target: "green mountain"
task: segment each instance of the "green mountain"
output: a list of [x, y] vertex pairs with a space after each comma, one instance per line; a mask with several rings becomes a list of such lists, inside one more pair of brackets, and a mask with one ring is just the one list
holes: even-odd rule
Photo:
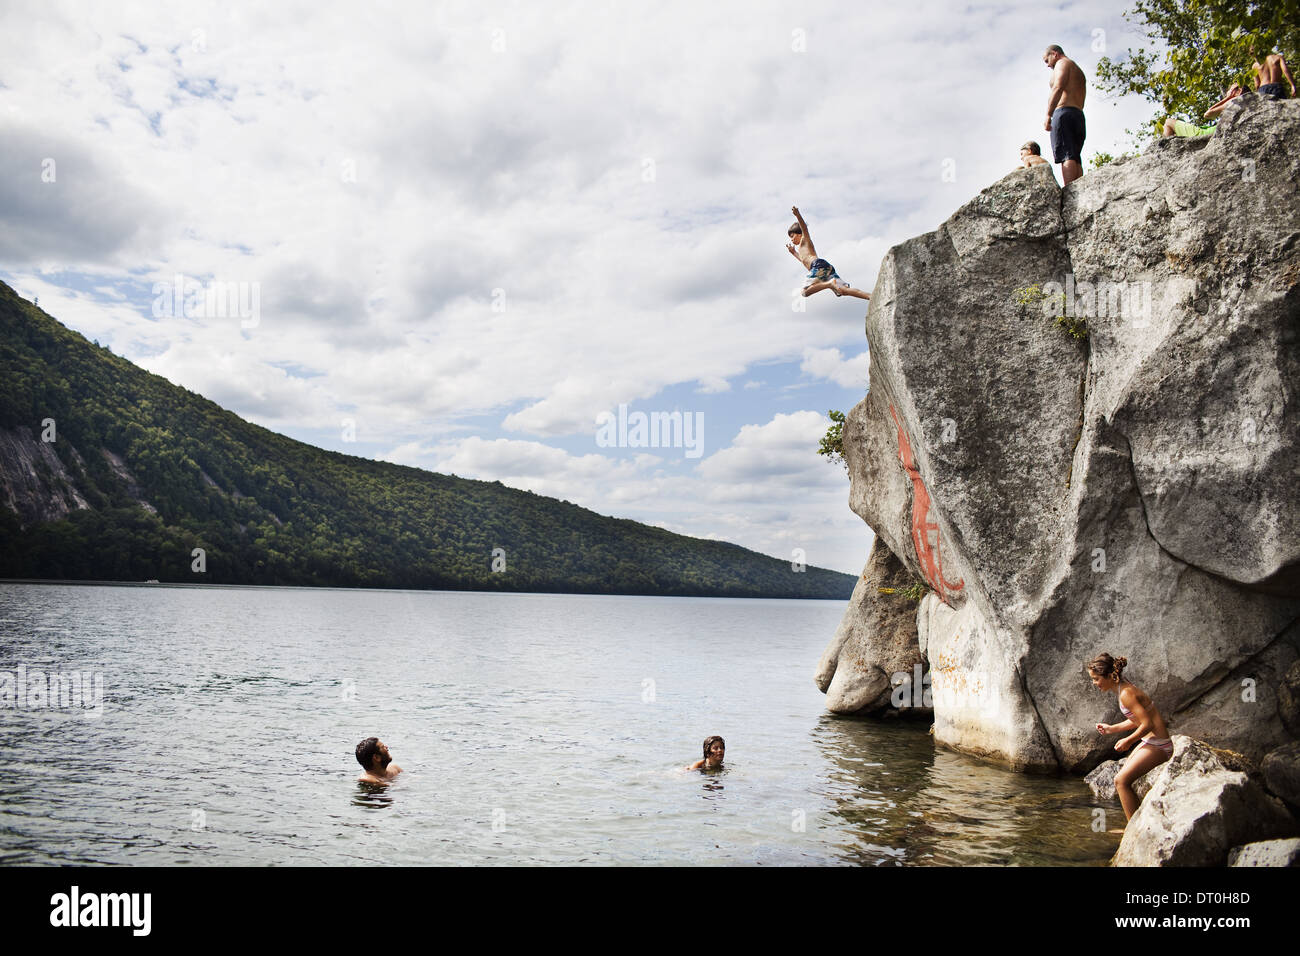
[[811, 567], [796, 573], [789, 563], [722, 542], [688, 537], [491, 482], [470, 480], [319, 449], [251, 424], [212, 402], [141, 369], [68, 329], [0, 282], [0, 577], [214, 583], [846, 599], [856, 582], [853, 576]]

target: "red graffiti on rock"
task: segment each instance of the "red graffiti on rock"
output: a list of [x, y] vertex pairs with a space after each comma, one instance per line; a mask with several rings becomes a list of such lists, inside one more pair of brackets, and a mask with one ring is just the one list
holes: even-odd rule
[[890, 405], [890, 411], [898, 430], [899, 459], [913, 484], [913, 508], [911, 533], [918, 561], [929, 584], [944, 603], [951, 604], [949, 597], [964, 588], [964, 579], [954, 584], [943, 577], [940, 553], [940, 532], [938, 524], [930, 519], [931, 498], [917, 468], [911, 447], [894, 407]]

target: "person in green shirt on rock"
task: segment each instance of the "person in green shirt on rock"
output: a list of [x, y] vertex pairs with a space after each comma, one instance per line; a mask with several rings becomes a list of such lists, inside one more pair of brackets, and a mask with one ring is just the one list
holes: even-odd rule
[[[1202, 126], [1170, 117], [1165, 120], [1163, 130], [1163, 136], [1170, 137], [1198, 138], [1212, 136], [1217, 126], [1213, 124]], [[1234, 84], [1225, 92], [1224, 97], [1205, 112], [1205, 119], [1217, 118], [1230, 101], [1246, 91], [1239, 85]]]

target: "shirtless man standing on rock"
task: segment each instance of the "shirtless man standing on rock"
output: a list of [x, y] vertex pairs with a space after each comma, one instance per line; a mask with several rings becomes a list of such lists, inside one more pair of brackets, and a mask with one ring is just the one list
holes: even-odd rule
[[1044, 129], [1050, 132], [1055, 161], [1061, 165], [1063, 184], [1067, 185], [1082, 176], [1081, 152], [1086, 133], [1083, 109], [1086, 92], [1086, 78], [1076, 63], [1065, 56], [1060, 45], [1048, 46], [1042, 60], [1052, 71], [1051, 90]]

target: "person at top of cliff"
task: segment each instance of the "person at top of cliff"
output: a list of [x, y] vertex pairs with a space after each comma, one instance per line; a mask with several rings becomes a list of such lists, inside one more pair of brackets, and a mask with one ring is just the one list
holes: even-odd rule
[[[1164, 121], [1162, 135], [1166, 137], [1175, 136], [1189, 138], [1199, 138], [1213, 135], [1217, 127], [1215, 124], [1199, 125], [1169, 117]], [[1244, 88], [1234, 83], [1228, 89], [1220, 100], [1208, 109], [1204, 115], [1208, 119], [1215, 119], [1221, 114], [1228, 103], [1245, 92]]]
[[1041, 156], [1041, 147], [1037, 142], [1031, 140], [1023, 144], [1019, 149], [1021, 166], [1026, 168], [1038, 165], [1046, 165], [1047, 161]]
[[1095, 687], [1105, 692], [1115, 691], [1125, 720], [1119, 724], [1096, 723], [1097, 732], [1104, 735], [1128, 733], [1113, 746], [1119, 753], [1137, 745], [1115, 778], [1115, 787], [1128, 820], [1136, 812], [1139, 802], [1132, 786], [1137, 779], [1172, 757], [1173, 745], [1164, 720], [1148, 696], [1132, 682], [1122, 676], [1128, 662], [1125, 657], [1115, 658], [1103, 652], [1086, 665], [1089, 676]]
[[703, 742], [703, 758], [686, 767], [687, 770], [693, 770], [706, 769], [713, 770], [722, 768], [725, 752], [725, 743], [722, 737], [715, 735], [706, 738]]
[[1086, 126], [1083, 110], [1086, 93], [1086, 80], [1081, 68], [1066, 56], [1059, 44], [1047, 47], [1042, 59], [1044, 64], [1052, 70], [1051, 89], [1044, 129], [1050, 132], [1055, 162], [1061, 165], [1063, 184], [1067, 185], [1083, 175], [1081, 152], [1086, 135]]
[[[1256, 45], [1253, 41], [1248, 52], [1257, 60], [1252, 66], [1255, 71], [1256, 93], [1280, 99], [1294, 97], [1296, 93], [1296, 86], [1283, 56], [1278, 53], [1268, 53], [1260, 60], [1256, 51]], [[1290, 87], [1289, 97], [1284, 88], [1282, 82], [1284, 79]]]
[[358, 778], [359, 782], [374, 784], [386, 784], [402, 772], [400, 767], [391, 763], [392, 758], [387, 746], [376, 737], [368, 737], [357, 745], [355, 754], [358, 762], [363, 768], [363, 772]]
[[853, 287], [840, 277], [833, 266], [826, 260], [818, 257], [805, 222], [797, 207], [791, 207], [796, 220], [787, 230], [790, 241], [786, 247], [808, 270], [801, 293], [805, 297], [830, 288], [836, 296], [846, 295], [869, 300], [871, 295]]

